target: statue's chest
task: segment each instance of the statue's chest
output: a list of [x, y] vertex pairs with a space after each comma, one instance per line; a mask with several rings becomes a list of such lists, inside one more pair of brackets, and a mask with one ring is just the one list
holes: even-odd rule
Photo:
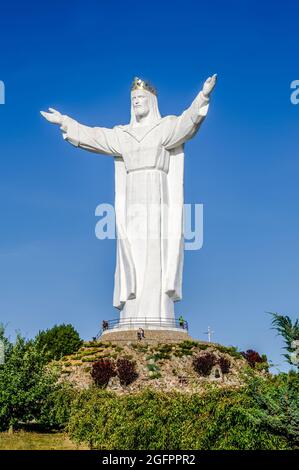
[[128, 171], [134, 169], [146, 167], [155, 167], [157, 161], [162, 149], [160, 133], [155, 128], [149, 133], [142, 137], [142, 133], [133, 135], [127, 132], [123, 132], [121, 145], [122, 149], [122, 153], [126, 167]]

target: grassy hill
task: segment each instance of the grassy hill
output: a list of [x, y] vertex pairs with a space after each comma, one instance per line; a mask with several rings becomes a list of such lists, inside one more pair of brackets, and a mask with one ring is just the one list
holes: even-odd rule
[[[62, 378], [70, 382], [80, 389], [85, 389], [92, 385], [91, 371], [93, 363], [101, 359], [108, 359], [116, 363], [118, 359], [127, 359], [135, 364], [137, 378], [129, 385], [121, 384], [117, 376], [111, 378], [105, 388], [119, 394], [126, 394], [135, 393], [147, 388], [161, 390], [165, 392], [178, 391], [185, 393], [199, 393], [203, 391], [208, 383], [220, 388], [240, 387], [243, 382], [242, 375], [244, 369], [248, 364], [242, 355], [233, 347], [226, 347], [216, 344], [188, 340], [176, 343], [164, 343], [128, 342], [128, 344], [122, 345], [110, 342], [95, 342], [87, 343], [76, 353], [65, 357], [54, 364], [62, 366]], [[193, 364], [194, 358], [206, 356], [207, 353], [215, 356], [215, 362], [208, 374], [199, 374], [194, 368]], [[259, 370], [267, 370], [267, 363], [259, 364]], [[222, 367], [223, 361], [227, 364], [226, 368]]]
[[[153, 341], [87, 342], [76, 352], [63, 357], [59, 361], [43, 362], [32, 377], [32, 368], [37, 367], [36, 357], [43, 358], [43, 352], [35, 349], [34, 343], [18, 342], [2, 373], [3, 391], [11, 390], [2, 410], [2, 430], [7, 431], [9, 427], [8, 417], [13, 417], [15, 433], [3, 432], [0, 436], [0, 449], [67, 449], [76, 447], [93, 449], [124, 450], [150, 449], [155, 450], [202, 450], [299, 449], [299, 375], [295, 371], [274, 376], [269, 373], [266, 358], [253, 351], [244, 355], [235, 348], [188, 339], [179, 341], [158, 342]], [[28, 377], [32, 378], [31, 388], [28, 392]], [[41, 429], [42, 433], [36, 433], [36, 427]], [[28, 414], [28, 402], [31, 407]]]

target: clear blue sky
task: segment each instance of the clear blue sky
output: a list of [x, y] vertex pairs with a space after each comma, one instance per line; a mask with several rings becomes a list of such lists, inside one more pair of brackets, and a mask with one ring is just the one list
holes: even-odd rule
[[253, 348], [267, 354], [272, 361], [284, 368], [280, 340], [270, 328], [270, 317], [264, 311], [277, 311], [296, 319], [299, 308], [299, 196], [298, 173], [299, 106], [290, 103], [290, 82], [299, 78], [298, 2], [216, 1], [64, 1], [38, 2], [2, 1], [0, 20], [0, 79], [6, 84], [6, 104], [0, 106], [0, 209], [1, 221], [0, 244], [0, 321], [7, 323], [11, 336], [17, 328], [29, 337], [55, 323], [72, 322], [86, 340], [96, 334], [103, 319], [117, 317], [112, 305], [113, 280], [115, 260], [115, 241], [98, 241], [94, 234], [96, 206], [102, 202], [113, 202], [113, 185], [114, 171], [112, 159], [78, 150], [63, 141], [59, 129], [46, 123], [39, 114], [39, 110], [52, 106], [90, 125], [109, 126], [129, 121], [129, 89], [133, 76], [139, 75], [150, 79], [158, 89], [161, 114], [179, 114], [190, 104], [207, 76], [217, 71], [219, 79], [207, 120], [196, 138], [186, 145], [185, 201], [204, 204], [204, 245], [201, 251], [186, 252], [184, 274], [184, 299], [176, 308], [190, 323], [192, 337], [204, 339], [208, 324], [215, 330], [214, 341], [244, 349]]

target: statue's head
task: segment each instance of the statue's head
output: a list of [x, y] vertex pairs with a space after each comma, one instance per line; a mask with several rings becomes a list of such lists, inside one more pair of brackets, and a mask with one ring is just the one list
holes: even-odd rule
[[161, 117], [159, 112], [158, 107], [156, 92], [155, 88], [147, 82], [143, 80], [136, 77], [133, 82], [131, 90], [131, 123], [138, 121], [145, 117], [150, 116], [153, 122]]
[[134, 112], [137, 119], [142, 118], [148, 116], [148, 115], [150, 111], [149, 96], [149, 92], [140, 89], [140, 90], [137, 89], [131, 92], [131, 101]]

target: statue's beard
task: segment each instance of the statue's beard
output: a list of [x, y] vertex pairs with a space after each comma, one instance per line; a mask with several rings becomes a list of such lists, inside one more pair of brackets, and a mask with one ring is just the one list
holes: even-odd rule
[[147, 117], [149, 114], [149, 110], [146, 111], [146, 110], [139, 108], [141, 109], [135, 108], [135, 115], [136, 119], [139, 119], [137, 120]]

